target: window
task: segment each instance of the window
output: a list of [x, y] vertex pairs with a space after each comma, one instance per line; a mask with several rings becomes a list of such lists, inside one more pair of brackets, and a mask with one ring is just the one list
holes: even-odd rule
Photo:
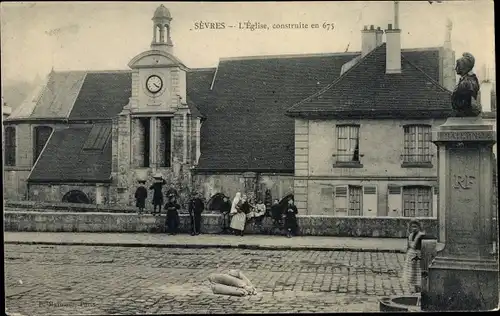
[[340, 216], [362, 216], [362, 186], [357, 186], [346, 185], [344, 186], [335, 186], [335, 198], [334, 203], [335, 211], [335, 215]]
[[432, 216], [432, 187], [403, 187], [403, 215], [406, 217], [428, 217]]
[[337, 126], [337, 162], [359, 162], [359, 126], [353, 125], [347, 125], [343, 126]]
[[160, 118], [159, 120], [161, 128], [160, 144], [159, 149], [162, 156], [161, 163], [161, 167], [167, 167], [167, 168], [171, 166], [171, 118]]
[[38, 126], [34, 128], [34, 150], [33, 163], [35, 163], [42, 152], [52, 132], [52, 128], [47, 126]]
[[5, 128], [5, 165], [8, 166], [15, 166], [16, 164], [16, 130], [14, 126], [10, 126]]
[[423, 163], [431, 163], [431, 157], [432, 159], [431, 150], [432, 143], [431, 140], [431, 127], [426, 125], [412, 125], [404, 127], [404, 152], [403, 159], [404, 163], [416, 164]]
[[142, 153], [142, 162], [141, 166], [144, 167], [149, 167], [150, 165], [150, 118], [140, 118], [139, 120], [141, 128], [142, 136], [142, 147], [141, 145]]
[[83, 148], [85, 150], [103, 150], [108, 141], [108, 140], [111, 135], [111, 126], [103, 124], [94, 124], [88, 136]]

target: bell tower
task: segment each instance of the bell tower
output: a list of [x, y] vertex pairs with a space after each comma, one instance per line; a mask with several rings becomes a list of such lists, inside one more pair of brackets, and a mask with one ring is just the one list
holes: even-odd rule
[[121, 201], [133, 202], [133, 191], [139, 179], [143, 179], [149, 182], [154, 174], [160, 173], [167, 182], [168, 186], [176, 188], [178, 192], [182, 192], [190, 178], [190, 168], [194, 159], [194, 155], [190, 149], [194, 118], [192, 117], [187, 100], [187, 87], [186, 82], [188, 69], [178, 58], [173, 55], [173, 44], [171, 38], [171, 25], [172, 17], [170, 12], [164, 5], [160, 5], [155, 11], [152, 19], [153, 23], [153, 35], [150, 49], [139, 54], [130, 60], [128, 65], [131, 70], [131, 96], [128, 103], [119, 115], [117, 122], [113, 161], [113, 179], [116, 179], [117, 195]]
[[171, 38], [171, 24], [172, 18], [169, 10], [162, 4], [155, 10], [153, 18], [153, 39], [151, 45], [151, 50], [162, 50], [167, 52], [171, 54], [173, 53], [173, 44]]

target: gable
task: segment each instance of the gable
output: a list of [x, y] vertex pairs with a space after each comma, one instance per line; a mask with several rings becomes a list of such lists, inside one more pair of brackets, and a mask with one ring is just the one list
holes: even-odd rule
[[167, 52], [158, 50], [150, 50], [140, 54], [136, 56], [129, 62], [128, 66], [133, 69], [140, 68], [148, 68], [171, 67], [180, 67], [184, 69], [188, 69], [178, 58]]

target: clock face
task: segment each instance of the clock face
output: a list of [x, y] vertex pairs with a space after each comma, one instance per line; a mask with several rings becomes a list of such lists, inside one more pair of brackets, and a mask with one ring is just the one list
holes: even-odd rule
[[146, 87], [149, 92], [153, 93], [157, 93], [161, 90], [163, 86], [163, 82], [161, 78], [160, 77], [156, 75], [153, 75], [149, 77], [146, 82]]

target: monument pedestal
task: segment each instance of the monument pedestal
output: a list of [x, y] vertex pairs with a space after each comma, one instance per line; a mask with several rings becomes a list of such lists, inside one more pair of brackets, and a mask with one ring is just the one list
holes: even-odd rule
[[438, 218], [439, 226], [437, 253], [429, 268], [427, 289], [422, 295], [421, 306], [424, 311], [440, 311], [491, 310], [497, 308], [499, 292], [498, 287], [498, 263], [493, 244], [496, 239], [493, 227], [496, 210], [492, 209], [493, 154], [492, 147], [496, 141], [496, 135], [491, 126], [484, 123], [480, 117], [470, 118], [450, 118], [433, 133], [433, 142], [438, 146], [439, 206]]

